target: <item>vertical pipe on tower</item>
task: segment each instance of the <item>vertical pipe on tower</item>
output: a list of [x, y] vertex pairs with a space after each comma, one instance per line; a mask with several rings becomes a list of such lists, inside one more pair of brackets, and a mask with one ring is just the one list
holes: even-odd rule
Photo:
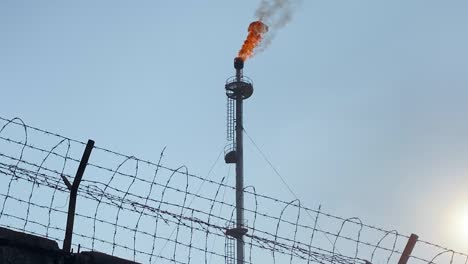
[[[238, 89], [236, 97], [236, 145], [236, 155], [237, 159], [236, 166], [236, 226], [239, 230], [244, 227], [244, 195], [243, 191], [244, 187], [243, 170], [243, 98], [243, 93], [242, 89]], [[244, 264], [244, 247], [243, 234], [237, 238], [237, 264]], [[237, 57], [234, 64], [236, 70], [236, 74], [237, 82], [241, 83], [242, 79], [242, 75], [243, 61]]]

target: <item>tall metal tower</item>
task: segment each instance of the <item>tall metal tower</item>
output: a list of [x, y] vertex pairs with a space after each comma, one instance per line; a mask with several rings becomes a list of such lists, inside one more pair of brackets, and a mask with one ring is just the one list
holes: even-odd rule
[[[244, 199], [243, 164], [243, 100], [249, 98], [253, 93], [253, 88], [252, 81], [243, 75], [244, 61], [238, 57], [234, 59], [234, 67], [236, 71], [236, 75], [228, 79], [225, 86], [227, 98], [227, 138], [229, 143], [225, 151], [225, 163], [236, 163], [236, 222], [235, 227], [226, 230], [226, 235], [235, 238], [237, 242], [236, 253], [236, 260], [237, 264], [244, 264], [244, 242], [243, 237], [248, 232], [244, 220]], [[233, 256], [228, 254], [225, 261], [229, 264], [234, 262]], [[234, 252], [228, 249], [227, 252]]]

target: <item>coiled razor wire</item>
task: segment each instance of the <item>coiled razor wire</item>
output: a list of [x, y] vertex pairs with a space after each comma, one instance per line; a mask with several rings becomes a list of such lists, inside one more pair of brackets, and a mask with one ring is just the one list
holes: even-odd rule
[[[221, 263], [232, 257], [222, 241], [226, 241], [226, 231], [233, 223], [235, 204], [232, 194], [229, 199], [225, 194], [236, 190], [228, 181], [229, 175], [221, 176], [218, 181], [190, 173], [187, 167], [170, 168], [163, 164], [164, 148], [156, 163], [95, 146], [79, 189], [74, 233], [73, 248], [78, 246], [85, 250], [94, 250], [143, 263]], [[248, 251], [244, 263], [321, 263], [328, 264], [392, 263], [398, 260], [409, 237], [394, 230], [389, 231], [363, 222], [357, 217], [346, 218], [326, 213], [321, 208], [313, 209], [305, 207], [299, 200], [285, 201], [257, 192], [252, 185], [244, 189], [246, 202], [245, 209], [247, 234], [243, 238]], [[69, 190], [64, 179], [72, 181], [86, 143], [38, 128], [27, 125], [19, 118], [7, 119], [0, 116], [0, 226], [48, 238], [62, 243], [65, 231]], [[425, 241], [418, 241], [410, 259], [412, 263], [467, 263], [468, 255]]]

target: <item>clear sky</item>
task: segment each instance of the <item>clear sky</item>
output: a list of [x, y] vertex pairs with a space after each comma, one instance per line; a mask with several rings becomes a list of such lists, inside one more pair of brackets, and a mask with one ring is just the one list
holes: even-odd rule
[[[321, 204], [326, 211], [347, 217], [359, 216], [364, 222], [405, 233], [416, 233], [422, 238], [459, 250], [468, 251], [468, 232], [463, 233], [463, 210], [468, 210], [468, 103], [468, 2], [464, 0], [392, 0], [318, 1], [304, 0], [289, 24], [279, 32], [270, 47], [247, 62], [244, 73], [253, 79], [255, 92], [245, 103], [245, 129], [275, 166], [305, 205], [315, 207]], [[90, 137], [100, 146], [156, 161], [161, 150], [166, 145], [166, 165], [175, 166], [186, 164], [193, 173], [205, 175], [225, 145], [225, 79], [234, 74], [232, 62], [245, 37], [259, 1], [245, 0], [239, 1], [16, 1], [0, 0], [0, 115], [7, 118], [20, 117], [27, 123], [84, 141]], [[250, 142], [245, 139], [245, 185], [255, 185], [258, 191], [288, 200], [293, 197]], [[221, 162], [215, 166], [215, 176], [221, 178], [227, 166]]]

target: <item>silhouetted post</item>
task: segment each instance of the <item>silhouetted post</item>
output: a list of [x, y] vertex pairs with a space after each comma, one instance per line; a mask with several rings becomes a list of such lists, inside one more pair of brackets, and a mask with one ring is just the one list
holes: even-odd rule
[[[85, 149], [72, 185], [71, 186], [68, 211], [67, 222], [65, 237], [63, 243], [63, 251], [70, 252], [71, 250], [72, 239], [74, 223], [74, 219], [76, 207], [76, 202], [78, 189], [83, 175], [85, 171], [92, 150], [95, 142], [92, 140], [88, 140], [87, 144]], [[66, 185], [69, 186], [69, 183]]]
[[410, 238], [409, 238], [404, 250], [402, 254], [398, 263], [399, 264], [406, 264], [411, 254], [418, 239], [418, 236], [414, 234], [411, 234]]

